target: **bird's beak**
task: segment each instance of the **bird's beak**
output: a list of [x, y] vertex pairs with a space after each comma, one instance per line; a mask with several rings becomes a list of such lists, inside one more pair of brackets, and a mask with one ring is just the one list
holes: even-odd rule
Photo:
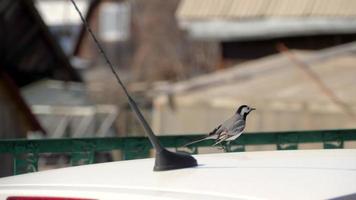
[[256, 108], [251, 108], [251, 112], [253, 110], [256, 110]]

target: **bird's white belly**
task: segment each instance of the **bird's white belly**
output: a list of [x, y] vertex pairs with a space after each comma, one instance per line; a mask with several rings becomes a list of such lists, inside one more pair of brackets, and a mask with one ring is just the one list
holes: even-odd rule
[[226, 141], [231, 141], [236, 139], [243, 133], [241, 132], [233, 136], [226, 139]]

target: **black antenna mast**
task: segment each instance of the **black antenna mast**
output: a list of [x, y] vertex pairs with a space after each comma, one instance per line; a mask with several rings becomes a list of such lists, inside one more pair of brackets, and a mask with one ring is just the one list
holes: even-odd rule
[[104, 58], [108, 66], [109, 66], [117, 81], [122, 88], [124, 92], [128, 99], [128, 102], [131, 108], [135, 113], [137, 117], [144, 129], [151, 143], [156, 151], [154, 171], [162, 171], [176, 169], [192, 167], [197, 166], [197, 162], [195, 158], [194, 158], [188, 154], [182, 153], [177, 152], [177, 153], [169, 151], [162, 146], [157, 137], [153, 132], [151, 128], [143, 116], [134, 100], [130, 95], [123, 83], [119, 77], [112, 64], [106, 54], [101, 45], [95, 36], [88, 23], [82, 14], [74, 0], [70, 0], [74, 6], [80, 17], [85, 27], [94, 41], [97, 47]]

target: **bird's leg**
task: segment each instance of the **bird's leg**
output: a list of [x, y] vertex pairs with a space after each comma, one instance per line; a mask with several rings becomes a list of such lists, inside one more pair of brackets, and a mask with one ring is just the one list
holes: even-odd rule
[[225, 152], [225, 149], [223, 145], [221, 143], [219, 148], [218, 146], [219, 151], [220, 150], [224, 150]]
[[225, 153], [226, 150], [223, 144], [221, 142], [218, 148], [220, 150], [224, 150]]
[[230, 143], [232, 141], [228, 141], [225, 143], [225, 147], [226, 149], [225, 150], [226, 152], [230, 152], [231, 148]]
[[225, 146], [222, 142], [221, 144], [221, 148], [225, 151], [223, 152], [227, 152], [227, 149], [226, 144]]

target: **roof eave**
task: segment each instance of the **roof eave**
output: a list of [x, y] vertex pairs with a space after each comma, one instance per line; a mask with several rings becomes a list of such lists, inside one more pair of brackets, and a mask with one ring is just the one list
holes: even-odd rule
[[270, 39], [274, 38], [298, 36], [335, 34], [347, 34], [356, 33], [356, 22], [355, 18], [331, 18], [318, 18], [258, 18], [241, 20], [223, 19], [214, 18], [210, 19], [188, 19], [180, 18], [179, 23], [182, 28], [187, 30], [190, 37], [195, 39], [202, 40], [232, 41], [240, 41]]

